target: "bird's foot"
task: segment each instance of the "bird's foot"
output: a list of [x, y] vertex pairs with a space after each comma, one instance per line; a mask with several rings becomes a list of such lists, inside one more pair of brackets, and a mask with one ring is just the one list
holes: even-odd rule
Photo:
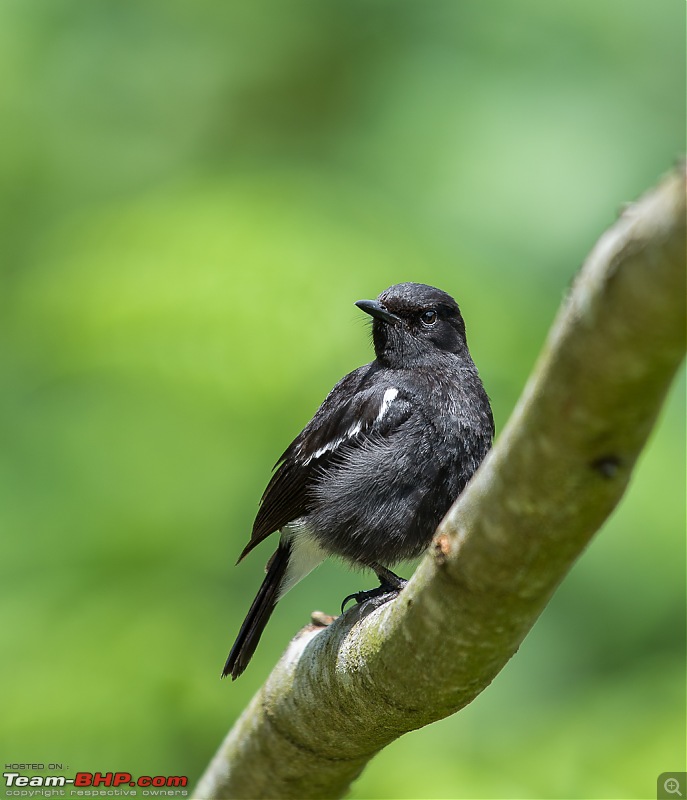
[[397, 596], [400, 591], [404, 588], [408, 581], [392, 574], [395, 580], [393, 581], [383, 580], [379, 586], [373, 589], [362, 591], [348, 595], [342, 602], [341, 609], [341, 613], [344, 613], [346, 604], [351, 600], [355, 600], [356, 604], [360, 604], [372, 600], [377, 600], [376, 605], [381, 605]]

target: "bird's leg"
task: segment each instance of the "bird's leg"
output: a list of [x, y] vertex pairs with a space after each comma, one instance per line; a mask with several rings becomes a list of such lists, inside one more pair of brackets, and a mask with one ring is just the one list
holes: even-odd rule
[[371, 599], [380, 598], [384, 598], [384, 602], [393, 598], [404, 588], [408, 581], [398, 576], [390, 570], [376, 563], [369, 565], [374, 571], [380, 582], [380, 586], [374, 589], [354, 593], [348, 596], [342, 601], [341, 612], [343, 615], [345, 607], [349, 600], [353, 599], [359, 604]]
[[407, 579], [402, 578], [394, 573], [390, 570], [378, 564], [374, 563], [370, 565], [380, 581], [380, 588], [385, 588], [386, 591], [394, 590], [397, 592], [402, 590], [408, 582]]

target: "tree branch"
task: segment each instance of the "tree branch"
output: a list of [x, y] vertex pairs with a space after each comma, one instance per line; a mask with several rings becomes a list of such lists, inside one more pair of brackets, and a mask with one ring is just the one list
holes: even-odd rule
[[683, 166], [667, 177], [657, 188], [626, 209], [590, 254], [555, 322], [531, 378], [503, 434], [463, 495], [443, 521], [432, 546], [399, 598], [375, 610], [368, 603], [351, 609], [326, 628], [310, 626], [299, 634], [225, 740], [201, 780], [194, 796], [201, 798], [329, 798], [341, 796], [375, 753], [404, 733], [456, 712], [474, 699], [511, 658], [566, 573], [621, 498], [685, 351], [685, 178]]

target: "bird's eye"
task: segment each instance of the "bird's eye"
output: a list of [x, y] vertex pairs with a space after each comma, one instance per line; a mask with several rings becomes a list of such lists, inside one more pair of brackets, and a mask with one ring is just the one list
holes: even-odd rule
[[429, 310], [425, 311], [421, 314], [421, 321], [423, 325], [428, 327], [434, 325], [437, 319], [437, 312], [434, 308]]

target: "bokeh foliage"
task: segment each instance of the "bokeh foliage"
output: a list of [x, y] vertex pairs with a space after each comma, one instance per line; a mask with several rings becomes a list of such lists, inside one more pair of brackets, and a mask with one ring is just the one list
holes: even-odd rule
[[[455, 294], [463, 309], [472, 350], [503, 428], [576, 267], [622, 205], [653, 183], [685, 149], [684, 6], [675, 0], [574, 0], [446, 0], [250, 3], [89, 0], [5, 0], [0, 6], [0, 453], [2, 758], [6, 761], [57, 761], [76, 769], [198, 776], [224, 733], [312, 608], [335, 612], [342, 597], [370, 581], [334, 563], [326, 564], [282, 602], [248, 672], [234, 685], [217, 679], [225, 656], [259, 581], [269, 545], [234, 569], [272, 463], [341, 375], [370, 358], [366, 327], [352, 303], [403, 279], [429, 282]], [[657, 773], [685, 768], [684, 383], [673, 391], [625, 501], [562, 587], [517, 656], [485, 693], [460, 715], [403, 738], [379, 756], [353, 788], [356, 798], [643, 798], [653, 796]]]

